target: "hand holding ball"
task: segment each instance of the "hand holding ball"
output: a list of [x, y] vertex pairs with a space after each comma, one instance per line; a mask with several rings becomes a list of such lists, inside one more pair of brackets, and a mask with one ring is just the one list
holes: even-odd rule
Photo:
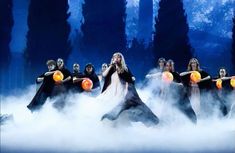
[[216, 82], [216, 86], [218, 89], [222, 89], [222, 80], [220, 79], [219, 78]]
[[64, 78], [64, 76], [61, 71], [57, 70], [56, 70], [53, 75], [53, 80], [56, 82], [61, 82]]
[[91, 91], [92, 87], [93, 87], [93, 83], [89, 78], [85, 78], [82, 82], [82, 88], [86, 91]]
[[172, 73], [171, 73], [167, 71], [166, 71], [162, 73], [162, 80], [167, 83], [171, 83], [173, 81], [173, 77]]
[[197, 71], [193, 71], [190, 76], [191, 81], [194, 83], [198, 83], [201, 79], [201, 74]]
[[230, 85], [234, 88], [235, 88], [235, 76], [233, 77], [232, 77], [230, 81]]

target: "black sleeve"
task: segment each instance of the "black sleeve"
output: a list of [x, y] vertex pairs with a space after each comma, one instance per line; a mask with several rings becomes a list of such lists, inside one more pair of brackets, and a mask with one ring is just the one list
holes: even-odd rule
[[94, 86], [92, 87], [96, 88], [100, 86], [100, 84], [98, 76], [95, 74], [94, 79]]
[[176, 72], [174, 72], [172, 73], [174, 78], [173, 77], [174, 82], [179, 83], [183, 82], [181, 80], [181, 79], [180, 75]]
[[66, 69], [65, 69], [63, 73], [64, 77], [64, 79], [65, 79], [70, 76], [72, 76], [70, 71]]
[[[213, 84], [212, 79], [208, 79], [210, 80], [206, 80], [198, 83], [199, 88], [203, 90], [209, 90], [213, 89]], [[206, 72], [202, 70], [201, 72], [200, 70], [201, 78], [202, 79], [206, 77], [210, 75]]]
[[206, 72], [202, 70], [201, 72], [200, 70], [201, 77], [202, 79], [210, 75]]
[[36, 78], [36, 83], [38, 84], [42, 82], [38, 82], [37, 79], [38, 78], [44, 78], [45, 77], [44, 72], [43, 74], [39, 76]]
[[124, 74], [123, 77], [124, 75], [124, 79], [126, 82], [134, 84], [135, 81], [131, 78], [134, 77], [132, 73], [128, 67], [126, 72], [125, 70], [123, 74]]
[[130, 69], [128, 67], [128, 72], [131, 77], [133, 77], [133, 75]]
[[189, 86], [190, 84], [190, 75], [192, 74], [186, 74], [188, 75], [180, 76], [181, 80], [184, 85], [185, 86]]
[[85, 76], [81, 73], [79, 73], [77, 77], [79, 78], [83, 78]]
[[113, 66], [108, 73], [106, 77], [104, 77], [104, 83], [103, 87], [102, 92], [103, 93], [111, 83], [111, 75], [115, 72], [115, 68]]
[[223, 89], [229, 91], [233, 91], [233, 88], [230, 83], [231, 79], [227, 79], [229, 80], [224, 80], [222, 83]]

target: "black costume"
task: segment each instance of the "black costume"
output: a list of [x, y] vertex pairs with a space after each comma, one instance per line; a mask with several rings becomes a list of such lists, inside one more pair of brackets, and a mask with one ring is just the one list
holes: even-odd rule
[[[41, 85], [36, 94], [33, 98], [29, 105], [26, 107], [32, 111], [39, 109], [40, 109], [45, 102], [48, 97], [52, 97], [53, 90], [55, 85], [55, 81], [53, 79], [53, 74], [47, 76], [44, 74], [43, 74], [38, 77], [43, 78], [44, 78], [43, 81], [42, 85]], [[36, 83], [40, 83], [37, 81], [36, 79]]]
[[[226, 107], [226, 109], [222, 107], [224, 107], [222, 104], [221, 108], [222, 111], [225, 116], [228, 112], [231, 106], [230, 105], [229, 101], [227, 100], [229, 95], [230, 95], [233, 90], [232, 86], [230, 84], [230, 79], [225, 79], [227, 80], [222, 80], [222, 88], [220, 89], [218, 89], [216, 85], [216, 81], [213, 81], [212, 84], [213, 91], [211, 92], [215, 92], [214, 96], [215, 94], [216, 98], [220, 100], [223, 105], [224, 104]], [[213, 79], [215, 80], [220, 79], [218, 78], [220, 77], [216, 77], [216, 78]]]
[[[85, 67], [84, 74], [84, 78], [88, 78], [93, 82], [93, 86], [92, 89], [94, 89], [100, 87], [100, 84], [99, 79], [96, 73], [95, 74], [95, 69], [93, 65], [89, 64], [88, 63]], [[86, 69], [89, 65], [90, 66], [92, 67], [92, 72], [90, 73], [87, 72]]]
[[175, 91], [171, 92], [171, 93], [173, 97], [172, 98], [177, 102], [173, 105], [177, 108], [187, 116], [191, 121], [195, 123], [197, 122], [197, 118], [195, 113], [193, 109], [192, 108], [187, 92], [183, 85], [177, 84], [178, 83], [182, 83], [181, 78], [179, 74], [180, 73], [174, 72], [170, 72], [173, 76], [173, 83], [170, 84], [169, 89], [175, 89]]
[[[222, 80], [222, 89], [218, 89], [216, 85], [216, 81], [213, 81], [212, 86], [213, 89], [217, 89], [221, 91], [223, 95], [226, 95], [230, 93], [233, 89], [233, 88], [230, 83], [230, 80], [232, 79], [225, 79], [227, 80]], [[215, 80], [220, 79], [220, 77], [217, 77], [212, 80]]]
[[63, 83], [55, 83], [54, 90], [53, 88], [52, 96], [61, 96], [54, 102], [53, 106], [59, 110], [63, 109], [65, 105], [65, 99], [66, 95], [71, 87], [72, 85], [72, 76], [69, 70], [64, 67], [61, 69], [56, 69], [60, 71], [61, 71], [62, 75], [63, 73], [64, 79], [65, 79], [70, 76], [71, 78], [70, 80]]
[[[134, 82], [132, 78], [133, 76], [131, 73], [129, 69], [123, 72], [118, 74], [119, 79], [124, 83], [128, 83], [128, 90], [123, 102], [119, 104], [108, 113], [104, 115], [103, 114], [102, 120], [106, 118], [110, 120], [116, 120], [124, 111], [128, 113], [128, 116], [131, 121], [135, 121], [136, 122], [140, 121], [142, 122], [146, 125], [155, 125], [159, 123], [159, 119], [158, 118], [142, 101], [139, 96], [134, 85]], [[102, 93], [106, 90], [111, 83], [111, 76], [116, 72], [116, 68], [113, 66], [110, 70], [105, 78], [104, 86], [102, 90]]]
[[[204, 80], [206, 81], [199, 82], [198, 85], [201, 90], [210, 90], [212, 88], [211, 81], [212, 80]], [[189, 86], [190, 88], [190, 81], [191, 81], [190, 77], [191, 73], [188, 74], [183, 76], [181, 76], [182, 83], [188, 88]], [[200, 73], [201, 77], [201, 79], [205, 78], [210, 75], [206, 72], [202, 70], [199, 70], [201, 71], [197, 71]]]
[[[209, 79], [197, 83], [200, 91], [200, 95], [203, 95], [209, 93], [213, 97], [214, 101], [218, 100], [219, 102], [219, 108], [223, 114], [224, 115], [228, 114], [227, 113], [227, 109], [225, 105], [225, 101], [219, 97], [217, 92], [214, 91], [215, 88], [213, 88], [214, 86], [212, 80], [213, 79]], [[191, 73], [186, 75], [181, 77], [181, 78], [183, 81], [185, 87], [186, 87], [188, 95], [190, 95], [191, 92], [190, 83], [191, 85], [190, 78]], [[197, 72], [199, 72], [201, 76], [201, 79], [208, 77], [209, 75], [208, 73], [202, 70], [201, 70]], [[206, 104], [206, 102], [201, 98], [204, 96], [200, 96], [200, 100], [202, 104]], [[212, 105], [214, 105], [213, 103]]]
[[[81, 81], [73, 82], [72, 87], [72, 91], [75, 92], [79, 92], [79, 93], [83, 91], [82, 84], [82, 79]], [[81, 72], [74, 71], [72, 74], [72, 77], [81, 78], [85, 77], [84, 76]]]

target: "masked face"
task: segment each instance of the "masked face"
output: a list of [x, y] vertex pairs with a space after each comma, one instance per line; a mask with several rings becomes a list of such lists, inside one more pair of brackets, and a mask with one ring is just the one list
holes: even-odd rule
[[53, 65], [48, 65], [48, 70], [51, 71], [55, 69], [55, 65], [51, 64]]
[[103, 64], [102, 67], [102, 72], [104, 72], [107, 68], [108, 67], [107, 64]]
[[219, 73], [220, 77], [225, 77], [226, 75], [226, 70], [224, 69], [220, 69]]
[[63, 68], [64, 64], [64, 63], [62, 59], [58, 59], [57, 61], [57, 65], [59, 69], [62, 68]]
[[73, 66], [73, 70], [77, 72], [81, 71], [80, 70], [80, 66], [78, 64], [74, 64]]

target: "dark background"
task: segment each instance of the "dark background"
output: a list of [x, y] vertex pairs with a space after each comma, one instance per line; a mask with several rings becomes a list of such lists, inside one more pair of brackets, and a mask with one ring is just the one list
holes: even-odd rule
[[71, 69], [74, 62], [80, 63], [82, 72], [86, 63], [90, 62], [94, 64], [96, 68], [96, 73], [100, 72], [101, 64], [105, 62], [109, 63], [113, 53], [119, 51], [124, 54], [126, 62], [134, 74], [138, 81], [142, 81], [147, 72], [156, 66], [156, 62], [159, 57], [163, 57], [175, 60], [176, 70], [180, 72], [186, 70], [188, 61], [192, 57], [198, 57], [202, 69], [216, 77], [218, 69], [222, 66], [227, 68], [230, 74], [235, 74], [234, 23], [234, 12], [235, 0], [214, 1], [192, 0], [116, 0], [50, 0], [0, 0], [0, 62], [1, 66], [0, 83], [0, 89], [1, 95], [18, 93], [20, 89], [24, 89], [29, 85], [34, 83], [36, 77], [47, 70], [45, 63], [49, 59], [64, 58], [67, 68]]

